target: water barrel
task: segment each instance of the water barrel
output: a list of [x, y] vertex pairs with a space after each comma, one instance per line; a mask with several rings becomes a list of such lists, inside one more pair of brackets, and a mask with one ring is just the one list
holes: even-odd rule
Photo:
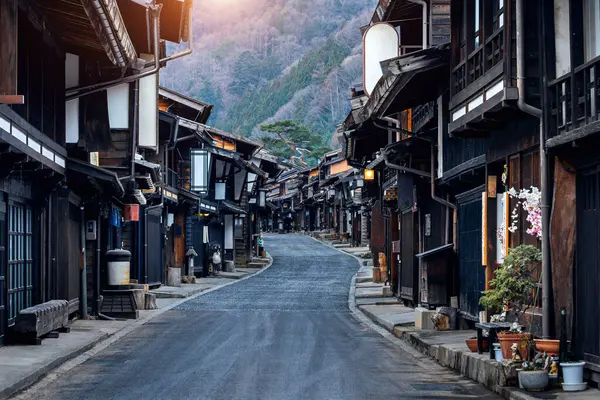
[[130, 284], [130, 266], [131, 254], [128, 250], [119, 249], [117, 250], [111, 250], [106, 253], [108, 276], [108, 285], [111, 286], [125, 285]]

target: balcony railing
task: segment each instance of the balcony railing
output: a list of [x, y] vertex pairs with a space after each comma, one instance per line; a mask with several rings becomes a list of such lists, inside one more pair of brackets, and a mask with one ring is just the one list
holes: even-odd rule
[[174, 170], [167, 168], [165, 176], [165, 184], [172, 187], [177, 188], [179, 185], [179, 177], [177, 173]]
[[577, 68], [567, 74], [549, 83], [548, 87], [550, 94], [551, 110], [548, 133], [548, 138], [552, 138], [600, 120], [600, 56]]
[[499, 63], [503, 61], [505, 42], [504, 27], [501, 27], [493, 33], [490, 37], [486, 39], [484, 43], [467, 56], [467, 58], [460, 63], [452, 70], [451, 87], [453, 96], [465, 89], [469, 85], [474, 82]]

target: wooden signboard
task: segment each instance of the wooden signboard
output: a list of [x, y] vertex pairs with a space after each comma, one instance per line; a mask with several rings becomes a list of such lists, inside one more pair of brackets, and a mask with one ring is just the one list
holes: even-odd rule
[[487, 267], [488, 263], [488, 241], [487, 228], [488, 224], [487, 221], [488, 211], [487, 204], [488, 206], [487, 197], [487, 192], [482, 192], [482, 233], [481, 231], [482, 238], [482, 265]]

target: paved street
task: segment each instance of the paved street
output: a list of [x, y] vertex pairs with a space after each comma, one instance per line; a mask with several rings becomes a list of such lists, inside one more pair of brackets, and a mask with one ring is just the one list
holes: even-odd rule
[[438, 399], [497, 398], [478, 386], [427, 360], [417, 360], [393, 343], [358, 322], [348, 308], [348, 295], [351, 278], [359, 268], [356, 260], [304, 236], [276, 235], [266, 237], [265, 245], [274, 259], [273, 266], [261, 274], [188, 301], [152, 320], [60, 378], [46, 385], [39, 385], [20, 397], [39, 399], [278, 399], [398, 399], [421, 398]]

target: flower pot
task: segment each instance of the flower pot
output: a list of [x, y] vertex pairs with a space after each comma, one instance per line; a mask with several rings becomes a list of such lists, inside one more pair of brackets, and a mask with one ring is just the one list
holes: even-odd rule
[[498, 333], [498, 340], [501, 346], [503, 358], [508, 360], [512, 360], [512, 352], [511, 347], [514, 343], [518, 343], [518, 350], [522, 359], [527, 362], [528, 358], [528, 350], [526, 345], [527, 341], [530, 337], [530, 333]]
[[564, 382], [566, 385], [579, 384], [583, 383], [583, 368], [586, 362], [561, 362], [560, 365], [562, 369]]
[[[471, 338], [465, 340], [467, 346], [471, 352], [477, 352], [477, 339], [475, 338]], [[483, 352], [487, 352], [489, 348], [488, 344], [488, 340], [487, 338], [483, 338], [482, 342]]]
[[494, 343], [493, 348], [494, 346], [495, 358], [498, 362], [502, 362], [504, 358], [502, 352], [501, 346], [500, 343]]
[[541, 352], [545, 352], [550, 355], [559, 355], [559, 350], [560, 340], [540, 339], [534, 339], [536, 350]]
[[540, 370], [538, 371], [519, 371], [518, 373], [519, 383], [522, 388], [527, 391], [542, 391], [548, 386], [549, 380], [548, 373], [544, 370]]

